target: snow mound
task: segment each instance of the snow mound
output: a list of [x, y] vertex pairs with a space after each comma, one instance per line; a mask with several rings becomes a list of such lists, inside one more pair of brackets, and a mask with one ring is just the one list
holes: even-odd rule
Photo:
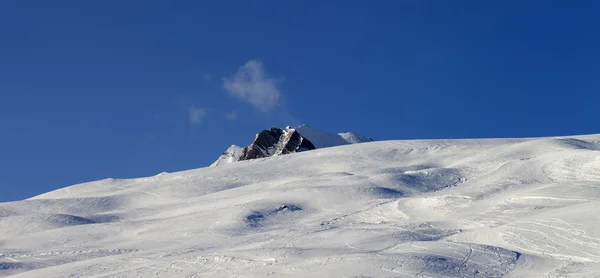
[[[304, 126], [306, 135], [315, 145], [336, 147], [250, 160], [221, 167], [211, 167], [133, 179], [108, 179], [71, 186], [18, 202], [0, 203], [0, 276], [25, 277], [266, 277], [332, 277], [426, 277], [600, 277], [600, 135], [515, 139], [381, 141], [364, 144], [349, 144], [366, 139], [356, 136], [325, 134]], [[232, 155], [222, 160], [232, 158], [239, 149], [230, 147]]]
[[50, 230], [70, 226], [92, 224], [96, 222], [80, 216], [60, 214], [35, 214], [33, 215], [10, 216], [0, 218], [0, 239], [7, 238], [16, 235]]

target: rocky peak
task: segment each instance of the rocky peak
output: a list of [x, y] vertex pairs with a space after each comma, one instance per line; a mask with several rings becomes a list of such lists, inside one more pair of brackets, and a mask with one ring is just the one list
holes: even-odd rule
[[216, 166], [233, 162], [273, 156], [283, 155], [322, 148], [373, 141], [373, 139], [349, 132], [335, 134], [329, 133], [315, 129], [306, 125], [302, 125], [296, 128], [288, 126], [284, 129], [278, 127], [274, 127], [260, 132], [256, 134], [252, 143], [248, 146], [243, 148], [233, 145], [225, 152], [210, 166]]
[[244, 148], [240, 157], [239, 156], [239, 161], [286, 154], [302, 151], [315, 149], [314, 145], [309, 141], [301, 136], [298, 132], [288, 127], [285, 131], [277, 127], [273, 127], [268, 130], [264, 130], [258, 133], [250, 146]]
[[285, 132], [280, 139], [276, 151], [275, 155], [279, 155], [310, 150], [317, 149], [308, 139], [304, 138], [294, 129], [287, 127]]

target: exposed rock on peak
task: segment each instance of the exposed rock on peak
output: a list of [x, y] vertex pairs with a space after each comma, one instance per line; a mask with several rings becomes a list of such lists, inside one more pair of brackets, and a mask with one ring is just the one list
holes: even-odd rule
[[297, 128], [286, 127], [285, 130], [278, 127], [274, 127], [257, 133], [252, 143], [248, 146], [243, 148], [233, 145], [225, 152], [210, 166], [216, 166], [233, 162], [273, 156], [282, 155], [328, 147], [373, 141], [373, 139], [352, 133], [345, 133], [333, 134], [321, 131], [305, 125], [302, 125]]
[[284, 134], [281, 138], [275, 155], [287, 154], [291, 153], [304, 151], [316, 149], [316, 147], [307, 139], [301, 136], [295, 129], [290, 129], [289, 126]]
[[314, 145], [309, 141], [301, 136], [295, 129], [287, 128], [283, 130], [277, 127], [272, 127], [271, 129], [262, 131], [257, 134], [252, 144], [244, 148], [240, 157], [239, 156], [239, 161], [287, 154], [303, 151], [315, 149]]
[[242, 154], [239, 159], [240, 161], [258, 158], [272, 156], [275, 152], [275, 148], [278, 143], [280, 138], [283, 133], [281, 129], [276, 127], [272, 127], [271, 129], [262, 131], [257, 133], [252, 144], [244, 148]]

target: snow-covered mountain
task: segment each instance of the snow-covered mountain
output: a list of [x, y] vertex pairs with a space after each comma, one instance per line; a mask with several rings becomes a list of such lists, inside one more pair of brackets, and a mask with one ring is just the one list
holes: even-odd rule
[[231, 145], [226, 151], [221, 154], [221, 155], [214, 163], [210, 165], [212, 167], [230, 163], [238, 161], [243, 152], [243, 148], [240, 147], [235, 145]]
[[568, 137], [508, 139], [385, 141], [341, 146], [238, 162], [225, 165], [134, 179], [108, 179], [71, 186], [18, 202], [0, 203], [0, 276], [29, 277], [403, 277], [600, 277], [600, 135]]
[[309, 140], [318, 148], [324, 148], [343, 145], [360, 143], [373, 141], [373, 139], [364, 136], [349, 132], [343, 133], [334, 134], [325, 132], [314, 128], [304, 124], [296, 128], [296, 129], [301, 135]]
[[283, 129], [277, 127], [273, 127], [267, 130], [263, 130], [256, 134], [252, 143], [248, 146], [243, 148], [235, 145], [230, 146], [214, 163], [210, 165], [212, 167], [239, 161], [275, 156], [316, 149], [343, 145], [360, 143], [373, 141], [373, 139], [349, 132], [336, 134], [329, 133], [315, 129], [306, 125], [302, 125], [296, 128], [287, 127]]

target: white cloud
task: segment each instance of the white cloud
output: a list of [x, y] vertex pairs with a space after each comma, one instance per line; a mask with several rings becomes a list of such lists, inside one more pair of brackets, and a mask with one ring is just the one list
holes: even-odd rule
[[188, 111], [189, 113], [189, 119], [192, 124], [198, 124], [201, 122], [205, 115], [205, 109], [203, 108], [197, 108], [193, 106], [190, 106]]
[[231, 94], [248, 102], [256, 108], [265, 112], [266, 112], [278, 104], [280, 97], [280, 93], [276, 85], [277, 81], [269, 77], [264, 70], [262, 62], [257, 60], [251, 60], [239, 68], [239, 70], [234, 75], [224, 78], [224, 88]]
[[235, 120], [237, 118], [237, 114], [234, 110], [233, 112], [226, 114], [225, 117], [226, 118], [230, 120]]

